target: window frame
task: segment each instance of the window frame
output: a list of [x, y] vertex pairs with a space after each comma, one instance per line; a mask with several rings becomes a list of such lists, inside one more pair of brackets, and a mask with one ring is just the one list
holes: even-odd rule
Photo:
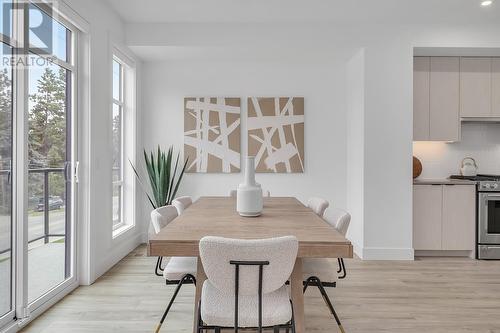
[[[18, 144], [16, 141], [16, 107], [17, 105], [16, 100], [17, 90], [19, 89], [18, 82], [18, 68], [12, 65], [8, 65], [10, 74], [10, 101], [11, 105], [10, 110], [10, 132], [11, 130], [10, 138], [11, 142], [10, 147], [11, 151], [10, 158], [10, 170], [7, 172], [10, 179], [10, 210], [9, 214], [10, 268], [10, 273], [8, 277], [9, 283], [9, 309], [5, 312], [0, 312], [0, 329], [2, 329], [6, 324], [15, 320], [17, 303], [16, 297], [19, 281], [17, 280], [18, 272], [16, 266], [18, 261], [17, 236], [17, 230], [18, 224], [16, 224], [17, 213], [15, 203], [16, 205], [17, 185], [16, 174], [17, 162], [16, 151]], [[9, 57], [15, 57], [14, 49], [18, 46], [14, 39], [0, 32], [0, 47], [4, 48], [6, 47], [10, 49]], [[14, 35], [14, 27], [11, 27], [11, 34]]]
[[[113, 218], [113, 204], [111, 209], [112, 239], [116, 238], [135, 227], [136, 211], [136, 179], [132, 168], [128, 165], [127, 160], [135, 166], [136, 160], [136, 149], [137, 121], [136, 117], [137, 89], [136, 85], [137, 69], [133, 56], [123, 51], [124, 47], [112, 43], [110, 51], [111, 55], [110, 60], [111, 75], [110, 94], [110, 121], [113, 122], [113, 105], [121, 105], [121, 175], [122, 177], [120, 182], [111, 181], [111, 200], [113, 200], [113, 193], [115, 184], [121, 186], [121, 196], [120, 201], [121, 219], [120, 223], [114, 223]], [[113, 62], [116, 61], [121, 64], [121, 69], [122, 83], [120, 89], [120, 100], [116, 100], [113, 95]], [[110, 133], [111, 137], [110, 149], [114, 149], [112, 139], [113, 134], [111, 129]]]
[[[112, 207], [113, 213], [112, 218], [113, 228], [113, 232], [125, 226], [123, 203], [124, 199], [124, 159], [124, 128], [125, 96], [124, 92], [125, 78], [125, 63], [115, 54], [113, 54], [112, 67], [112, 75], [114, 76], [114, 62], [119, 63], [119, 76], [118, 80], [119, 88], [119, 100], [115, 99], [114, 92], [114, 77], [112, 80], [112, 96], [111, 119], [112, 127], [114, 122], [113, 115], [115, 106], [117, 106], [120, 118], [120, 157], [119, 180], [116, 181], [113, 179], [114, 165], [112, 165], [112, 199], [113, 201], [115, 187], [119, 187], [119, 210], [118, 214], [119, 218], [117, 222], [114, 219], [114, 202], [112, 202]], [[114, 144], [113, 139], [113, 131], [112, 134], [112, 145]], [[115, 149], [114, 145], [111, 149]]]

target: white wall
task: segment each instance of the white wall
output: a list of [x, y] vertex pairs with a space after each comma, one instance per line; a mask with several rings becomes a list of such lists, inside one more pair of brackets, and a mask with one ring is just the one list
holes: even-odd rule
[[[131, 229], [116, 239], [112, 239], [111, 184], [111, 118], [110, 114], [111, 92], [111, 70], [112, 48], [114, 44], [124, 44], [124, 26], [120, 18], [104, 1], [92, 0], [81, 1], [77, 0], [66, 0], [69, 6], [90, 24], [90, 33], [87, 37], [90, 43], [88, 52], [85, 56], [90, 59], [80, 59], [90, 63], [90, 71], [78, 73], [83, 78], [90, 81], [90, 105], [88, 110], [79, 110], [79, 122], [85, 125], [80, 136], [82, 140], [80, 147], [80, 170], [82, 181], [80, 185], [80, 199], [85, 205], [85, 211], [78, 221], [79, 233], [78, 238], [79, 250], [78, 257], [80, 261], [79, 267], [80, 283], [85, 284], [91, 283], [142, 242], [143, 231], [140, 225]], [[87, 250], [90, 255], [86, 257]]]
[[[178, 151], [183, 149], [183, 125], [184, 121], [183, 106], [184, 97], [195, 96], [242, 97], [242, 156], [246, 156], [247, 148], [246, 125], [247, 104], [246, 97], [255, 96], [303, 96], [305, 100], [305, 172], [301, 174], [257, 174], [257, 181], [274, 196], [295, 196], [304, 201], [312, 195], [326, 197], [334, 206], [345, 207], [346, 175], [346, 104], [344, 81], [345, 75], [344, 60], [333, 60], [326, 62], [304, 61], [214, 61], [206, 60], [155, 62], [144, 63], [143, 80], [143, 142], [147, 149], [155, 148], [159, 144], [165, 148], [172, 144]], [[243, 179], [243, 172], [236, 174], [186, 174], [180, 193], [196, 197], [204, 195], [227, 195], [230, 189], [234, 189]], [[150, 207], [146, 205], [145, 212], [149, 212]]]
[[411, 180], [412, 100], [412, 49], [404, 40], [391, 36], [390, 40], [382, 39], [377, 43], [366, 48], [365, 106], [366, 104], [365, 119], [364, 194], [364, 242], [362, 259], [413, 259], [412, 240], [412, 205]]
[[464, 157], [473, 157], [476, 161], [479, 167], [478, 173], [500, 175], [500, 124], [496, 123], [481, 124], [479, 123], [464, 123], [462, 126], [462, 138], [460, 142], [453, 143], [437, 142], [414, 142], [413, 147], [414, 156], [420, 159], [423, 165], [423, 170], [420, 179], [426, 179], [446, 178], [453, 174], [460, 174], [460, 165]]
[[347, 198], [347, 209], [351, 215], [351, 223], [349, 229], [348, 236], [354, 247], [355, 253], [362, 254], [364, 242], [364, 175], [365, 165], [364, 161], [365, 115], [365, 50], [361, 49], [348, 61], [346, 82], [347, 90], [347, 188], [346, 194]]

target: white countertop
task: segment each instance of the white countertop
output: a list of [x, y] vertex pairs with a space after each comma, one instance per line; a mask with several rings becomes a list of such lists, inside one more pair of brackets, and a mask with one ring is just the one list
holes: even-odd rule
[[449, 178], [441, 179], [430, 179], [418, 178], [413, 180], [413, 184], [416, 185], [476, 185], [476, 182], [474, 181], [458, 179], [447, 179]]

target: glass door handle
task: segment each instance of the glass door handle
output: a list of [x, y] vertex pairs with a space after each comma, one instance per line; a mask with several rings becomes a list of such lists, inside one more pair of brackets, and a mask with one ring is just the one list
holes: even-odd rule
[[71, 176], [70, 173], [70, 168], [71, 162], [67, 161], [64, 164], [64, 178], [65, 182], [68, 182]]
[[74, 175], [75, 179], [74, 177], [76, 183], [79, 183], [79, 163], [80, 163], [79, 161], [75, 161]]

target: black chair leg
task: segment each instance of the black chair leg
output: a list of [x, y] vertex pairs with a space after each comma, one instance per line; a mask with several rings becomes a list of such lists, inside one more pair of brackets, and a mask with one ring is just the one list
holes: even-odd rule
[[309, 277], [305, 282], [303, 288], [303, 292], [304, 294], [307, 289], [310, 283], [316, 280], [318, 278], [314, 277]]
[[342, 271], [342, 267], [341, 258], [337, 258], [338, 260], [338, 267], [339, 267], [337, 271], [337, 273], [341, 273]]
[[198, 316], [197, 327], [197, 331], [198, 333], [202, 333], [203, 331], [201, 327], [202, 326], [201, 311], [201, 299], [198, 305]]
[[193, 280], [191, 276], [189, 275], [185, 275], [179, 282], [169, 303], [159, 323], [156, 328], [155, 333], [159, 332], [164, 321], [178, 294], [182, 286], [186, 281]]
[[340, 271], [343, 271], [343, 273], [340, 277], [339, 275], [339, 279], [345, 279], [345, 278], [347, 274], [344, 261], [343, 258], [339, 258], [339, 264], [341, 267]]
[[157, 262], [155, 269], [155, 275], [159, 276], [163, 276], [163, 274], [162, 274], [164, 269], [162, 267], [162, 263], [163, 257], [158, 257]]
[[334, 309], [333, 304], [332, 304], [328, 295], [326, 291], [322, 285], [320, 280], [319, 279], [317, 280], [318, 284], [318, 288], [320, 291], [320, 292], [322, 295], [325, 302], [329, 308], [330, 311], [334, 317], [341, 332], [344, 333], [346, 333], [345, 332], [339, 318]]

